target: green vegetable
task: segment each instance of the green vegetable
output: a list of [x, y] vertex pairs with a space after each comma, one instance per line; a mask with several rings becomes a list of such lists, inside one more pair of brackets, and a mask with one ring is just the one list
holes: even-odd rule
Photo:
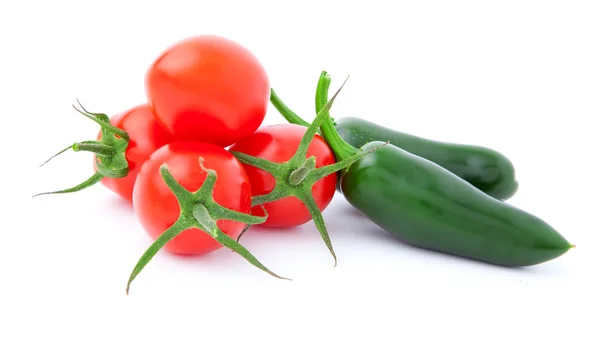
[[[476, 146], [441, 142], [427, 139], [401, 132], [355, 117], [347, 117], [336, 120], [335, 128], [342, 138], [351, 145], [358, 148], [372, 141], [388, 141], [394, 145], [418, 156], [429, 160], [443, 167], [467, 181], [485, 193], [500, 200], [506, 200], [513, 196], [518, 188], [518, 183], [515, 179], [515, 170], [513, 165], [507, 157], [492, 149]], [[291, 111], [272, 89], [271, 94], [271, 102], [288, 122], [308, 126], [308, 123]], [[325, 103], [317, 103], [317, 113], [324, 104]]]
[[[499, 265], [515, 267], [539, 264], [558, 257], [573, 247], [564, 237], [544, 221], [524, 211], [489, 196], [441, 166], [391, 144], [361, 158], [346, 170], [341, 172], [341, 191], [350, 204], [375, 223], [395, 236], [410, 244], [423, 248], [471, 258]], [[340, 137], [330, 119], [326, 119], [321, 128], [322, 134], [340, 161], [359, 151]], [[328, 76], [323, 73], [317, 92], [317, 106], [327, 98]], [[374, 140], [363, 147], [363, 151], [379, 147], [384, 143]]]

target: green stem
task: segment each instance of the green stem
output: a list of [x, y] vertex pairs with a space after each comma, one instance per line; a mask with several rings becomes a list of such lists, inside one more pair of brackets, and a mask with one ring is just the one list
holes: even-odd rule
[[296, 114], [286, 105], [282, 101], [278, 96], [274, 90], [275, 89], [271, 89], [270, 100], [272, 104], [287, 121], [293, 124], [301, 125], [307, 127], [311, 124], [308, 123]]
[[316, 157], [311, 155], [305, 162], [302, 166], [296, 169], [291, 172], [288, 178], [289, 183], [294, 186], [298, 186], [306, 177], [311, 171], [315, 170], [316, 166]]
[[[337, 160], [339, 161], [350, 158], [354, 155], [359, 152], [357, 148], [354, 147], [341, 138], [329, 116], [329, 111], [324, 111], [328, 118], [321, 126], [322, 135], [323, 137], [330, 147], [335, 155]], [[328, 92], [331, 80], [326, 71], [322, 71], [317, 87], [315, 98], [315, 104], [317, 111], [321, 112], [328, 101], [327, 102]]]
[[217, 224], [217, 220], [229, 220], [249, 224], [257, 224], [265, 222], [268, 216], [260, 217], [242, 213], [220, 206], [213, 198], [213, 191], [217, 178], [217, 172], [211, 169], [204, 168], [202, 158], [199, 158], [199, 165], [207, 175], [200, 188], [195, 192], [188, 191], [178, 182], [170, 172], [167, 165], [163, 164], [159, 170], [162, 179], [178, 200], [180, 211], [180, 215], [176, 222], [158, 237], [155, 241], [145, 252], [134, 267], [127, 284], [127, 293], [132, 282], [159, 250], [170, 241], [187, 229], [196, 228], [211, 236], [215, 241], [239, 254], [251, 264], [269, 274], [278, 278], [289, 280], [274, 273], [261, 263], [245, 248], [222, 231]]
[[320, 112], [328, 100], [328, 94], [331, 82], [331, 78], [326, 71], [322, 71], [319, 78], [317, 86], [317, 90], [315, 96], [315, 106], [316, 112]]
[[307, 175], [306, 180], [314, 180], [318, 178], [322, 178], [334, 172], [340, 171], [345, 169], [352, 165], [356, 161], [370, 153], [374, 152], [388, 144], [390, 142], [386, 142], [380, 146], [370, 149], [366, 150], [362, 150], [347, 158], [339, 161], [334, 164], [329, 165], [316, 169]]
[[313, 139], [319, 128], [328, 122], [332, 124], [330, 117], [329, 112], [338, 94], [339, 94], [345, 83], [336, 91], [336, 92], [332, 97], [322, 108], [319, 112], [316, 117], [313, 121], [308, 127], [303, 136], [299, 145], [296, 153], [293, 158], [304, 161], [309, 147]]

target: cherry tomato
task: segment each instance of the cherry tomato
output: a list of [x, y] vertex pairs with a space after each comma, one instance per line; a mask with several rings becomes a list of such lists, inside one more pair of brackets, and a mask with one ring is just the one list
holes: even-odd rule
[[265, 70], [259, 61], [248, 49], [237, 43], [222, 37], [205, 35], [193, 37], [180, 41], [169, 48], [151, 65], [146, 75], [146, 91], [149, 104], [154, 112], [156, 119], [178, 140], [185, 140], [206, 142], [225, 147], [251, 134], [261, 125], [267, 110], [270, 94], [270, 84]]
[[[278, 163], [282, 163], [288, 160], [294, 155], [307, 128], [303, 126], [290, 124], [282, 124], [262, 127], [249, 137], [238, 142], [232, 146], [231, 150], [272, 161]], [[309, 211], [301, 201], [294, 197], [287, 197], [264, 205], [268, 215], [267, 221], [259, 226], [272, 227], [292, 227], [301, 225], [312, 219]], [[275, 180], [271, 174], [250, 165], [244, 164], [243, 165], [250, 180], [253, 197], [269, 193], [275, 187]], [[337, 180], [335, 172], [317, 182], [312, 188], [312, 195], [321, 212], [329, 205], [335, 193]], [[325, 141], [316, 134], [308, 149], [307, 157], [316, 156], [316, 168], [330, 165], [335, 163], [335, 156]], [[253, 215], [264, 215], [260, 206], [255, 206], [252, 210]]]
[[[127, 176], [122, 178], [112, 178], [104, 177], [101, 182], [105, 186], [127, 200], [131, 202], [134, 184], [139, 170], [144, 161], [156, 150], [162, 146], [170, 142], [172, 138], [169, 134], [154, 118], [152, 112], [147, 104], [141, 104], [123, 113], [115, 115], [110, 119], [113, 126], [124, 130], [129, 134], [130, 140], [125, 154], [129, 168], [129, 172]], [[94, 158], [94, 164], [97, 162]], [[99, 133], [98, 140], [101, 134]]]
[[[249, 180], [243, 167], [233, 155], [222, 148], [211, 144], [185, 141], [177, 141], [162, 147], [154, 152], [142, 166], [134, 188], [133, 199], [134, 209], [139, 220], [151, 238], [155, 240], [178, 219], [180, 212], [179, 205], [175, 196], [162, 179], [159, 170], [161, 165], [166, 163], [174, 178], [186, 189], [193, 192], [199, 189], [207, 176], [206, 172], [199, 166], [199, 158], [202, 157], [204, 166], [216, 171], [217, 177], [213, 195], [214, 200], [219, 204], [229, 209], [244, 213], [249, 213], [251, 205], [251, 192]], [[213, 251], [223, 246], [202, 231], [194, 228], [185, 231], [166, 244], [164, 248], [173, 253], [182, 254], [201, 254]], [[218, 220], [217, 225], [223, 232], [235, 239], [245, 227], [244, 223], [227, 220]]]

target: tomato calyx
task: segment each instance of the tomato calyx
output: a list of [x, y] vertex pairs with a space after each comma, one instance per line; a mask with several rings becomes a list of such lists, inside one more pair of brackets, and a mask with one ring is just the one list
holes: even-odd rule
[[[270, 173], [276, 181], [275, 186], [270, 193], [252, 197], [252, 205], [256, 206], [275, 201], [292, 196], [302, 201], [309, 211], [321, 236], [334, 259], [334, 266], [337, 266], [337, 258], [334, 250], [322, 215], [312, 195], [312, 187], [320, 180], [348, 167], [360, 158], [377, 149], [359, 152], [348, 158], [333, 164], [316, 168], [316, 159], [313, 155], [307, 159], [307, 154], [310, 144], [319, 128], [329, 116], [328, 112], [338, 94], [344, 86], [343, 84], [329, 101], [324, 106], [305, 132], [295, 153], [287, 162], [278, 163], [234, 151], [230, 151], [239, 161]], [[238, 237], [238, 242], [241, 237], [252, 225], [248, 225]]]
[[246, 259], [249, 263], [271, 275], [280, 279], [291, 280], [277, 275], [262, 264], [242, 245], [222, 231], [217, 225], [217, 220], [230, 220], [250, 224], [259, 224], [265, 222], [267, 217], [254, 216], [229, 209], [218, 204], [213, 197], [213, 192], [217, 178], [216, 171], [203, 167], [203, 157], [199, 157], [199, 165], [207, 176], [200, 188], [196, 192], [191, 192], [186, 189], [173, 177], [165, 163], [160, 168], [160, 174], [167, 187], [173, 192], [179, 204], [180, 212], [179, 218], [151, 244], [138, 261], [131, 274], [127, 284], [126, 292], [128, 295], [130, 285], [142, 270], [164, 245], [186, 230], [194, 228], [200, 229], [222, 245], [234, 251]]
[[78, 100], [79, 107], [72, 105], [76, 111], [100, 125], [101, 129], [101, 140], [85, 141], [75, 143], [65, 148], [54, 155], [39, 166], [41, 167], [59, 155], [69, 150], [76, 152], [84, 151], [96, 154], [96, 172], [85, 181], [73, 187], [66, 189], [49, 192], [39, 193], [33, 197], [49, 194], [71, 193], [79, 191], [91, 186], [101, 181], [104, 177], [113, 178], [122, 178], [128, 175], [129, 171], [129, 167], [125, 153], [129, 144], [130, 139], [127, 132], [112, 125], [109, 116], [103, 113], [92, 113], [87, 111]]

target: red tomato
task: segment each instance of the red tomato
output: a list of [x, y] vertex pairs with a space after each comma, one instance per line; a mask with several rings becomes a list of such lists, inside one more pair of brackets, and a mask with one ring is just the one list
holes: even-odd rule
[[146, 75], [146, 91], [149, 104], [153, 110], [156, 118], [177, 140], [185, 140], [206, 142], [225, 147], [251, 134], [261, 125], [267, 110], [270, 94], [270, 84], [265, 70], [256, 57], [248, 50], [236, 42], [217, 36], [198, 36], [183, 40], [167, 49], [150, 67]]
[[134, 184], [139, 170], [144, 161], [156, 150], [171, 141], [171, 136], [161, 127], [153, 116], [152, 112], [147, 104], [141, 104], [123, 113], [111, 117], [111, 124], [116, 127], [124, 130], [129, 134], [130, 140], [125, 156], [128, 162], [129, 172], [127, 176], [122, 178], [103, 178], [101, 183], [125, 199], [131, 202]]
[[[294, 155], [307, 128], [303, 126], [290, 124], [282, 124], [259, 128], [255, 133], [232, 146], [231, 150], [272, 161], [278, 163], [282, 163], [288, 160]], [[268, 220], [259, 226], [274, 227], [294, 227], [305, 223], [312, 219], [309, 211], [301, 201], [294, 197], [286, 197], [286, 198], [263, 205], [268, 213]], [[275, 180], [272, 175], [267, 172], [247, 164], [243, 164], [251, 184], [253, 197], [269, 193], [275, 187]], [[323, 211], [331, 201], [335, 193], [337, 180], [335, 172], [317, 182], [312, 189], [312, 194], [319, 209]], [[315, 155], [317, 168], [335, 163], [335, 157], [328, 145], [319, 135], [315, 136], [308, 149], [307, 158]], [[260, 206], [255, 206], [252, 210], [253, 215], [264, 215]]]
[[[249, 213], [251, 205], [251, 192], [249, 180], [241, 164], [233, 155], [220, 147], [211, 144], [196, 142], [177, 141], [164, 146], [153, 153], [143, 165], [140, 171], [134, 188], [133, 199], [134, 209], [139, 220], [151, 238], [155, 240], [179, 218], [180, 210], [176, 197], [167, 186], [160, 175], [159, 169], [162, 164], [166, 163], [172, 175], [183, 187], [192, 192], [199, 189], [207, 176], [206, 172], [202, 170], [199, 164], [200, 156], [204, 159], [204, 167], [217, 171], [217, 179], [214, 190], [213, 196], [216, 202], [225, 207], [243, 213]], [[199, 229], [189, 229], [180, 234], [163, 247], [172, 253], [183, 254], [201, 254], [213, 251], [223, 246]], [[244, 223], [227, 220], [219, 220], [216, 225], [225, 233], [235, 239], [245, 227]]]

